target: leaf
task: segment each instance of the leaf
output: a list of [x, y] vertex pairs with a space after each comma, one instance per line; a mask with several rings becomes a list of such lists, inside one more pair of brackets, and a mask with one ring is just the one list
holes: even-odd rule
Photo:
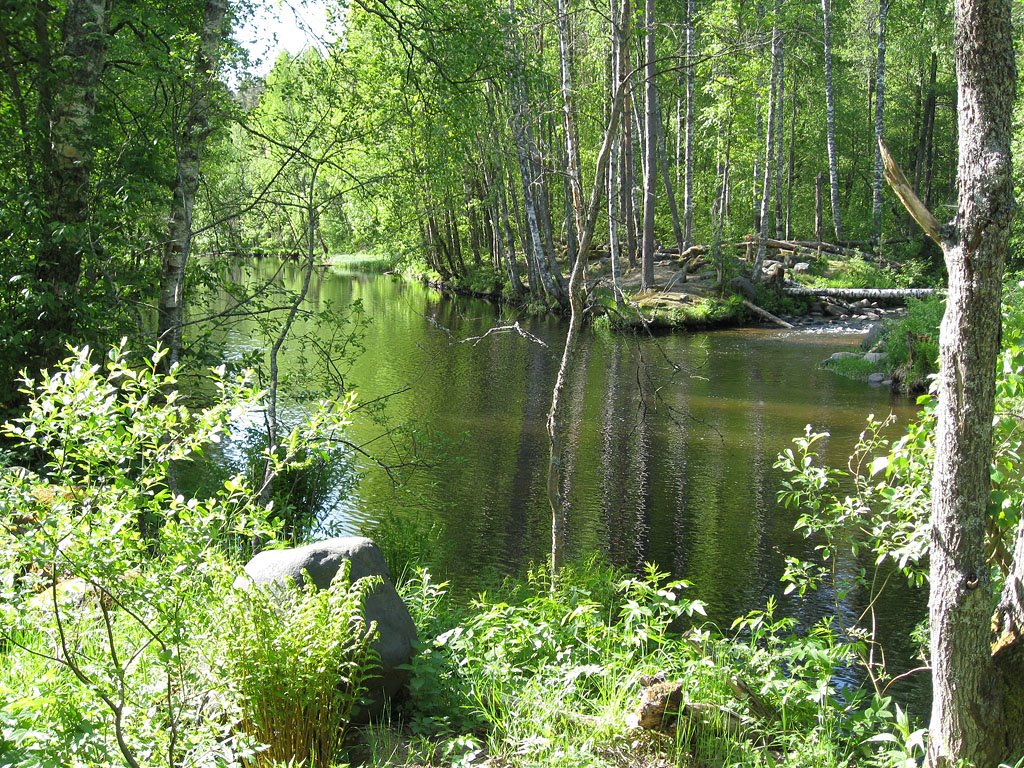
[[870, 463], [870, 475], [874, 476], [886, 470], [889, 465], [889, 458], [885, 456], [877, 457]]

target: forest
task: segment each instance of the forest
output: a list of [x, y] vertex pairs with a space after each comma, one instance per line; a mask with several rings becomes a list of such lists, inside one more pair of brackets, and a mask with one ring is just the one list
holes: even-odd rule
[[[1024, 448], [1024, 265], [1020, 258], [1021, 130], [1015, 78], [1023, 9], [1011, 0], [603, 0], [4, 0], [0, 27], [0, 623], [0, 767], [26, 766], [893, 766], [1024, 767]], [[362, 579], [356, 556], [320, 585], [311, 567], [266, 587], [252, 569], [261, 558], [365, 535], [383, 568]], [[286, 18], [312, 19], [295, 49], [270, 46]], [[408, 655], [389, 667], [388, 632], [406, 622]], [[370, 613], [385, 592], [408, 620]]]

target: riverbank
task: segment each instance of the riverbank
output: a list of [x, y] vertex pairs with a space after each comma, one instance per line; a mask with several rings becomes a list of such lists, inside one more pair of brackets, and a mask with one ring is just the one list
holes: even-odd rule
[[[688, 332], [747, 327], [785, 327], [807, 332], [867, 333], [877, 322], [901, 316], [905, 311], [902, 305], [887, 306], [878, 301], [863, 300], [848, 302], [832, 298], [792, 297], [766, 286], [756, 286], [747, 280], [734, 279], [730, 288], [724, 289], [718, 284], [716, 272], [705, 271], [686, 276], [676, 259], [664, 259], [655, 263], [654, 290], [642, 290], [639, 268], [627, 268], [617, 281], [622, 300], [616, 301], [615, 283], [612, 279], [610, 260], [596, 259], [588, 266], [587, 285], [591, 300], [590, 311], [599, 323], [616, 331], [653, 333]], [[419, 264], [410, 264], [401, 269], [402, 276], [451, 295], [483, 299], [511, 307], [529, 316], [539, 316], [564, 313], [565, 309], [535, 297], [513, 295], [490, 269], [475, 270], [463, 277], [446, 279]]]

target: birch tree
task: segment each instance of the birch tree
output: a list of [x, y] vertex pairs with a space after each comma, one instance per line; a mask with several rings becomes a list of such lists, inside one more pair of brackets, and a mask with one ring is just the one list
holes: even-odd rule
[[176, 181], [173, 191], [167, 238], [163, 251], [158, 306], [157, 341], [167, 347], [168, 353], [162, 361], [168, 368], [178, 361], [181, 351], [186, 269], [192, 246], [192, 222], [195, 199], [199, 186], [202, 149], [211, 129], [212, 94], [218, 83], [217, 76], [220, 46], [223, 40], [227, 0], [206, 0], [191, 69], [183, 83], [185, 94], [184, 116], [175, 135]]
[[838, 169], [838, 159], [835, 134], [835, 98], [833, 80], [832, 51], [831, 35], [832, 31], [832, 15], [831, 0], [822, 0], [823, 26], [825, 96], [826, 104], [826, 137], [828, 160], [830, 197], [834, 231], [837, 240], [842, 240], [842, 221], [839, 190]]

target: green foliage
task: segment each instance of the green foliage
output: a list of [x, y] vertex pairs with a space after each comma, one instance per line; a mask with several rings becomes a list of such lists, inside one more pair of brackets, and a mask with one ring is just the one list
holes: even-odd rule
[[[238, 688], [223, 677], [224, 653], [236, 660], [254, 649], [234, 646], [240, 633], [248, 637], [261, 630], [255, 620], [304, 631], [329, 624], [317, 649], [334, 654], [347, 647], [361, 664], [367, 660], [364, 641], [370, 632], [352, 617], [367, 584], [340, 584], [323, 595], [299, 602], [289, 616], [268, 613], [267, 603], [247, 603], [248, 624], [225, 627], [225, 606], [242, 557], [257, 540], [269, 547], [275, 538], [275, 524], [241, 476], [230, 477], [207, 496], [186, 498], [167, 487], [172, 466], [191, 460], [225, 436], [232, 417], [259, 406], [259, 395], [244, 378], [229, 378], [222, 369], [211, 374], [216, 404], [200, 412], [187, 409], [177, 391], [177, 371], [159, 373], [162, 352], [143, 360], [132, 360], [122, 344], [96, 363], [88, 349], [76, 351], [50, 374], [26, 383], [27, 413], [3, 428], [21, 454], [35, 457], [36, 471], [11, 466], [0, 470], [0, 759], [0, 764], [82, 766], [181, 764], [199, 762], [232, 765], [259, 746], [235, 727], [240, 717]], [[315, 434], [295, 430], [284, 442], [286, 449], [275, 468], [287, 472], [297, 444], [320, 450]], [[313, 420], [328, 434], [339, 427], [338, 413], [327, 409]], [[348, 667], [353, 698], [362, 678]], [[294, 658], [293, 675], [316, 652]]]
[[[629, 751], [631, 764], [663, 761], [682, 766], [696, 762], [742, 766], [769, 765], [781, 751], [787, 764], [809, 768], [871, 758], [878, 765], [896, 765], [897, 760], [882, 759], [883, 744], [864, 740], [891, 725], [891, 702], [835, 689], [834, 670], [849, 663], [858, 649], [825, 621], [803, 634], [795, 631], [795, 620], [776, 618], [774, 603], [737, 621], [733, 637], [692, 623], [704, 612], [700, 602], [687, 596], [685, 582], [671, 582], [651, 567], [640, 577], [627, 576], [594, 564], [563, 570], [553, 588], [545, 572], [534, 572], [524, 581], [512, 581], [462, 607], [423, 571], [404, 585], [403, 594], [420, 630], [422, 646], [412, 665], [410, 725], [414, 733], [435, 734], [432, 741], [415, 742], [410, 761], [448, 755], [443, 762], [456, 764], [483, 751], [510, 766], [618, 765], [616, 756]], [[630, 729], [627, 720], [640, 703], [641, 676], [659, 673], [683, 684], [685, 702], [721, 707], [737, 714], [743, 724], [737, 732], [723, 731], [720, 725], [681, 721], [674, 738], [658, 742]], [[750, 684], [753, 698], [736, 697], [737, 680]]]
[[939, 296], [922, 300], [908, 299], [906, 316], [886, 323], [882, 339], [888, 356], [887, 364], [892, 375], [902, 382], [903, 389], [908, 392], [921, 392], [927, 389], [928, 378], [937, 371], [939, 353], [938, 344], [938, 333], [945, 305], [944, 299]]
[[[779, 497], [786, 506], [800, 511], [797, 527], [816, 540], [817, 561], [787, 560], [787, 591], [807, 592], [825, 586], [836, 591], [837, 600], [854, 589], [866, 589], [873, 603], [879, 569], [891, 562], [913, 585], [924, 586], [927, 579], [927, 557], [931, 541], [929, 523], [936, 415], [931, 396], [918, 398], [923, 409], [898, 439], [891, 438], [893, 417], [880, 421], [871, 416], [844, 470], [821, 464], [817, 445], [828, 436], [808, 428], [779, 458], [776, 467], [787, 473]], [[1024, 402], [1024, 286], [1007, 293], [1003, 309], [1003, 346], [997, 370], [987, 549], [997, 591], [1007, 574], [1024, 496], [1024, 467], [1021, 460], [1024, 442], [1018, 417]], [[876, 570], [863, 569], [852, 576], [838, 567], [839, 553], [870, 554]], [[885, 670], [862, 660], [877, 684], [885, 680]], [[865, 613], [847, 630], [869, 638], [860, 622], [870, 617]], [[913, 314], [917, 319], [936, 308], [920, 305]]]
[[350, 583], [350, 563], [346, 562], [328, 589], [319, 590], [309, 582], [303, 587], [260, 587], [249, 585], [235, 590], [225, 604], [224, 639], [224, 670], [234, 692], [239, 696], [242, 716], [239, 728], [260, 748], [251, 764], [259, 766], [272, 766], [296, 761], [311, 768], [328, 768], [335, 764], [351, 715], [365, 690], [365, 683], [375, 668], [375, 653], [371, 644], [376, 634], [376, 625], [367, 625], [363, 616], [364, 599], [381, 583], [379, 577], [369, 577]]
[[896, 265], [869, 260], [861, 255], [849, 257], [833, 257], [813, 262], [811, 272], [796, 276], [798, 281], [809, 286], [839, 288], [898, 288], [921, 287], [933, 284], [937, 279], [931, 274], [929, 264], [917, 258], [910, 257]]
[[[160, 354], [132, 366], [123, 347], [114, 348], [102, 363], [93, 363], [88, 348], [74, 353], [50, 375], [26, 385], [27, 415], [5, 426], [7, 435], [37, 456], [39, 472], [13, 468], [0, 473], [4, 525], [0, 531], [2, 606], [0, 629], [8, 648], [0, 665], [0, 686], [16, 695], [3, 697], [0, 713], [14, 764], [33, 764], [40, 757], [68, 765], [175, 762], [206, 753], [230, 756], [237, 746], [229, 730], [232, 707], [212, 673], [215, 635], [208, 620], [233, 573], [231, 554], [253, 537], [270, 535], [262, 509], [252, 503], [252, 492], [234, 477], [206, 500], [175, 495], [166, 485], [171, 463], [186, 460], [223, 436], [233, 410], [254, 404], [256, 395], [245, 380], [213, 374], [219, 403], [207, 411], [191, 412], [178, 401], [175, 374], [157, 373]], [[43, 661], [47, 672], [30, 679]]]
[[[317, 530], [320, 517], [330, 500], [351, 490], [359, 478], [346, 451], [331, 445], [311, 445], [297, 441], [293, 444], [282, 448], [272, 462], [276, 467], [270, 493], [271, 507], [269, 517], [277, 525], [279, 538], [295, 546], [310, 539]], [[267, 462], [267, 445], [266, 432], [250, 428], [245, 451], [247, 459], [246, 474], [249, 483], [256, 488], [263, 484]]]

